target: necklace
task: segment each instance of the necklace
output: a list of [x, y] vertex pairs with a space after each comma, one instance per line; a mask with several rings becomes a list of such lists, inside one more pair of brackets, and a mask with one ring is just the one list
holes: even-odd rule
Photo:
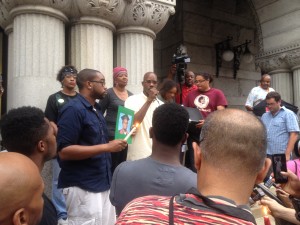
[[70, 92], [66, 92], [63, 90], [61, 90], [62, 93], [69, 96], [75, 96], [77, 93], [75, 90]]

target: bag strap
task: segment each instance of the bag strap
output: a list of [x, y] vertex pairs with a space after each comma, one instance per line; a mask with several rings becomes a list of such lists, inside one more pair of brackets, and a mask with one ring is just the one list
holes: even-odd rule
[[173, 195], [170, 200], [169, 205], [169, 225], [174, 225], [174, 206], [173, 202], [176, 195]]
[[298, 178], [298, 174], [296, 173], [298, 173], [297, 168], [297, 164], [295, 160], [293, 160], [295, 164], [295, 174]]
[[[247, 221], [252, 222], [253, 224], [257, 224], [254, 217], [251, 213], [244, 210], [243, 209], [228, 205], [224, 205], [215, 203], [215, 202], [207, 197], [203, 196], [197, 189], [193, 188], [188, 191], [188, 194], [192, 194], [202, 199], [203, 203], [211, 208], [215, 209], [216, 210], [220, 213]], [[169, 225], [174, 225], [174, 199], [176, 195], [175, 195], [171, 197], [169, 205]]]

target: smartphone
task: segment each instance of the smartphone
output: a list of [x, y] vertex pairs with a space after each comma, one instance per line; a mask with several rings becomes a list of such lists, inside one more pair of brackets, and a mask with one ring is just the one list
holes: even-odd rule
[[286, 183], [288, 181], [286, 176], [283, 176], [280, 172], [282, 171], [287, 172], [286, 161], [286, 159], [285, 154], [275, 154], [273, 155], [272, 156], [272, 164], [275, 181], [275, 183]]

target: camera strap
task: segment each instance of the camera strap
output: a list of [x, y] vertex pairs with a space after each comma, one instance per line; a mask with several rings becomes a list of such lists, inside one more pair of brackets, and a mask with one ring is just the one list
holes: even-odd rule
[[[209, 198], [202, 195], [197, 189], [193, 188], [188, 191], [188, 194], [192, 194], [202, 199], [203, 203], [209, 207], [217, 211], [218, 213], [223, 214], [240, 219], [251, 222], [256, 225], [256, 222], [254, 216], [249, 212], [240, 208], [228, 205], [219, 204], [215, 202]], [[179, 195], [175, 195], [171, 197], [169, 205], [169, 225], [174, 225], [174, 198]], [[183, 199], [180, 200], [185, 201], [189, 201], [189, 203], [196, 203], [194, 199], [190, 199], [184, 195]]]

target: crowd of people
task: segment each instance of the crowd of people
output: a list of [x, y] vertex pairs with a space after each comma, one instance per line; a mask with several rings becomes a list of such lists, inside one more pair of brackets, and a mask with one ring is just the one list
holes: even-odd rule
[[[245, 105], [247, 112], [237, 109], [227, 109], [228, 104], [224, 93], [212, 86], [213, 77], [205, 72], [186, 71], [184, 83], [179, 85], [169, 76], [159, 84], [157, 75], [153, 72], [145, 73], [141, 84], [143, 89], [140, 94], [133, 94], [127, 88], [129, 74], [125, 67], [117, 67], [113, 69], [113, 87], [107, 89], [104, 75], [99, 71], [92, 69], [84, 69], [78, 72], [74, 66], [68, 65], [61, 68], [56, 79], [62, 86], [61, 90], [49, 96], [44, 112], [36, 107], [26, 106], [9, 110], [1, 119], [0, 126], [3, 146], [8, 152], [0, 152], [0, 224], [56, 225], [145, 224], [255, 224], [255, 220], [248, 205], [249, 198], [255, 184], [262, 182], [272, 174], [271, 161], [274, 155], [283, 154], [291, 171], [281, 173], [289, 179], [287, 183], [279, 185], [277, 191], [278, 195], [286, 205], [282, 205], [267, 196], [262, 199], [261, 204], [268, 206], [273, 216], [287, 220], [300, 225], [300, 183], [299, 178], [300, 164], [298, 159], [291, 160], [293, 151], [299, 157], [299, 125], [297, 115], [292, 111], [281, 105], [281, 95], [270, 87], [271, 77], [266, 74], [261, 77], [260, 85], [252, 89]], [[44, 185], [40, 174], [47, 160], [52, 160], [53, 175], [51, 200], [43, 193]], [[122, 139], [115, 139], [115, 131], [125, 135], [130, 131], [129, 121], [136, 126], [131, 145]], [[133, 122], [126, 113], [121, 117], [122, 121], [121, 129], [116, 124], [119, 105], [134, 111]], [[193, 134], [191, 130], [190, 116], [185, 107], [198, 109], [202, 119], [193, 124]], [[252, 109], [262, 101], [266, 101], [267, 111], [261, 118], [254, 115]], [[182, 149], [186, 145], [185, 162], [181, 162]]]

